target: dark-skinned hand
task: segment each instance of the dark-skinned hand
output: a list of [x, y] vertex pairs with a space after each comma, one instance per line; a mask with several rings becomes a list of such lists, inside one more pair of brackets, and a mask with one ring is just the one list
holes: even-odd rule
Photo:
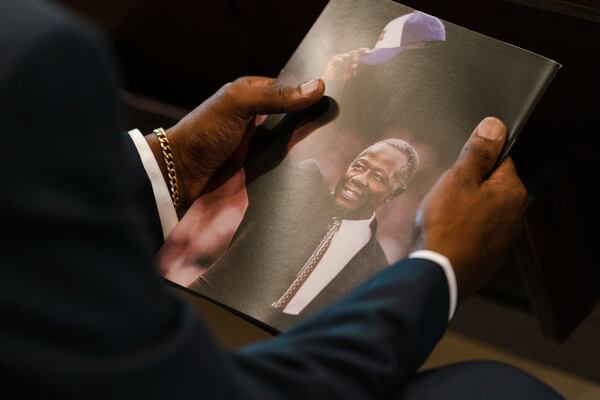
[[472, 134], [455, 164], [439, 180], [428, 193], [420, 205], [416, 220], [416, 249], [425, 249], [437, 252], [445, 256], [450, 260], [456, 275], [459, 301], [474, 293], [486, 283], [504, 260], [509, 246], [521, 227], [526, 201], [526, 191], [516, 172], [514, 164], [509, 156], [496, 169], [492, 170], [502, 150], [507, 137], [506, 127], [498, 118], [488, 117], [481, 122]]
[[[321, 99], [325, 89], [323, 81], [319, 79], [311, 80], [297, 86], [283, 86], [276, 83], [275, 79], [263, 77], [243, 77], [226, 85], [173, 126], [165, 131], [173, 151], [181, 194], [181, 208], [186, 209], [201, 194], [202, 190], [213, 175], [240, 147], [243, 141], [250, 135], [255, 127], [255, 118], [260, 115], [293, 112], [309, 107]], [[154, 133], [145, 136], [168, 183], [167, 173], [160, 146]]]

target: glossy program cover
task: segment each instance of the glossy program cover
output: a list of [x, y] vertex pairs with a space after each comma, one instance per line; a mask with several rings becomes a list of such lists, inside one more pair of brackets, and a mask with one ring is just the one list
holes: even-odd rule
[[559, 67], [555, 62], [527, 51], [468, 30], [426, 14], [386, 0], [334, 0], [329, 3], [281, 73], [280, 82], [294, 85], [318, 76], [326, 81], [326, 98], [305, 112], [256, 119], [259, 126], [246, 147], [241, 148], [184, 216], [157, 255], [164, 277], [276, 331], [329, 305], [378, 272], [408, 255], [411, 245], [411, 230], [418, 204], [442, 173], [451, 166], [474, 127], [483, 117], [494, 114], [506, 122], [510, 135], [506, 150], [510, 148], [523, 124]]

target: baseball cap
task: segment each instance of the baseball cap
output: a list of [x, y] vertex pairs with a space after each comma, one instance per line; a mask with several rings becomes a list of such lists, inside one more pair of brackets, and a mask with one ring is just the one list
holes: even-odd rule
[[361, 57], [361, 62], [368, 64], [380, 64], [390, 60], [407, 48], [422, 47], [443, 41], [445, 40], [445, 31], [443, 23], [437, 18], [419, 11], [415, 11], [399, 17], [389, 22], [383, 29], [382, 36], [375, 45], [376, 46]]

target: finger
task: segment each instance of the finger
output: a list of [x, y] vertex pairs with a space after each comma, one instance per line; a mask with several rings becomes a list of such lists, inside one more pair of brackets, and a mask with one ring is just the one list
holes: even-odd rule
[[457, 160], [454, 167], [459, 170], [469, 179], [473, 182], [479, 184], [491, 171], [497, 159], [501, 152], [505, 142], [507, 134], [505, 125], [502, 121], [494, 117], [487, 117], [481, 121], [469, 138]]
[[236, 82], [237, 82], [251, 86], [269, 86], [275, 83], [276, 79], [275, 78], [259, 76], [245, 76], [237, 79]]
[[520, 200], [524, 203], [527, 196], [527, 191], [518, 175], [515, 165], [511, 157], [509, 155], [483, 184], [489, 187], [493, 187], [500, 188], [501, 191], [510, 188], [514, 195], [518, 196]]
[[526, 189], [519, 177], [511, 157], [507, 157], [493, 173], [483, 184], [482, 187], [489, 191], [493, 195], [501, 198], [513, 205], [515, 214], [515, 220], [518, 221], [523, 218], [528, 202], [528, 197]]
[[508, 182], [516, 180], [514, 178], [519, 179], [514, 162], [510, 156], [507, 156], [491, 175], [488, 177], [487, 181], [491, 183], [502, 182]]
[[283, 113], [297, 111], [305, 108], [317, 102], [323, 95], [325, 88], [324, 82], [320, 79], [316, 78], [295, 86], [282, 85], [277, 83], [265, 86], [253, 86], [237, 81], [229, 85], [223, 89], [223, 95], [221, 99], [228, 111], [233, 113], [243, 118], [248, 118], [258, 114], [264, 114]]

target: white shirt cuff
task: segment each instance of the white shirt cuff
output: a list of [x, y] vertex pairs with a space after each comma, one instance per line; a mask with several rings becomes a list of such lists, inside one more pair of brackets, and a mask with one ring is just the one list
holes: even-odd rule
[[457, 303], [457, 284], [455, 274], [452, 266], [448, 258], [436, 252], [429, 250], [418, 250], [409, 254], [409, 258], [417, 258], [426, 259], [436, 263], [443, 269], [447, 280], [450, 297], [450, 304], [448, 320], [450, 321], [454, 315]]
[[150, 147], [141, 132], [137, 128], [128, 132], [133, 141], [141, 159], [144, 168], [150, 180], [156, 203], [164, 239], [168, 237], [178, 222], [177, 214], [168, 188], [156, 159]]

